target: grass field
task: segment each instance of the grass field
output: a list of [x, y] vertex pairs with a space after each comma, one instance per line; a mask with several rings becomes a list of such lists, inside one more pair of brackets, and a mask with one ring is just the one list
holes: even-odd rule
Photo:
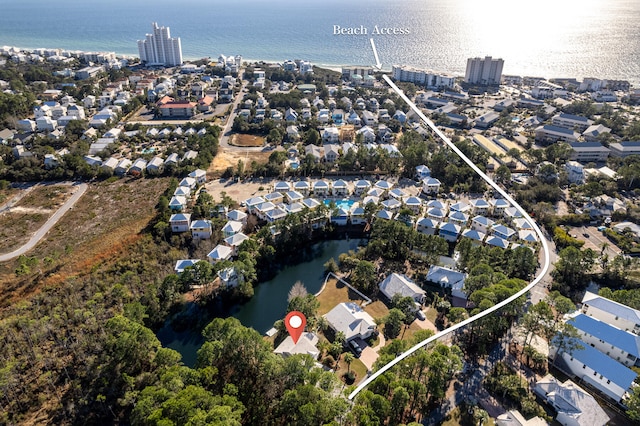
[[[37, 259], [38, 265], [33, 274], [16, 277], [15, 271], [19, 260], [0, 263], [0, 308], [36, 292], [43, 286], [58, 285], [70, 277], [84, 274], [100, 263], [111, 260], [121, 255], [128, 246], [140, 238], [140, 233], [155, 215], [155, 207], [162, 192], [167, 188], [169, 178], [158, 178], [154, 179], [123, 179], [109, 183], [104, 182], [93, 184], [78, 202], [27, 256]], [[30, 194], [19, 203], [24, 206], [31, 199], [38, 200]]]

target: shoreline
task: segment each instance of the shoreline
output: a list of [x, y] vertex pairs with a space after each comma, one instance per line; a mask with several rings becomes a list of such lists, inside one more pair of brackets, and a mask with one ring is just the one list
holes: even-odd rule
[[[317, 67], [333, 71], [340, 72], [343, 66], [372, 66], [374, 65], [351, 64], [336, 64], [320, 62], [316, 62], [309, 58], [299, 58], [263, 59], [247, 58], [243, 57], [243, 62], [253, 63], [263, 62], [269, 64], [280, 64], [288, 60], [303, 59], [308, 60]], [[117, 59], [139, 59], [139, 56], [135, 54], [126, 54], [108, 50], [91, 50], [69, 49], [58, 47], [26, 47], [14, 46], [7, 44], [0, 44], [1, 47], [6, 47], [15, 49], [26, 52], [32, 52], [37, 49], [54, 50], [59, 50], [72, 52], [97, 53], [114, 53]], [[640, 81], [637, 76], [627, 76], [623, 79], [598, 76], [566, 76], [568, 75], [556, 76], [539, 75], [533, 77], [539, 77], [549, 81], [553, 79], [574, 79], [581, 81], [587, 78], [594, 78], [602, 80], [617, 80], [628, 81], [632, 89], [640, 87]], [[183, 64], [209, 59], [211, 61], [217, 61], [217, 57], [207, 56], [198, 57], [183, 56]], [[532, 73], [520, 72], [503, 72], [503, 75], [513, 76], [528, 77], [532, 76]], [[457, 78], [465, 77], [459, 71], [435, 70], [435, 72], [449, 74]], [[384, 73], [391, 73], [391, 69], [385, 66], [381, 71]], [[423, 69], [420, 67], [409, 64], [394, 64], [392, 65], [408, 66]], [[226, 53], [219, 53], [220, 56]]]

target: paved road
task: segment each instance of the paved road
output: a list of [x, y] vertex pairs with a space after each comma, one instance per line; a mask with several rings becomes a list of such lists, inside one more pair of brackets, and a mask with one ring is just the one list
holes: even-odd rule
[[88, 186], [85, 182], [77, 185], [74, 193], [47, 221], [31, 238], [29, 241], [19, 248], [7, 254], [0, 255], [0, 262], [4, 262], [15, 258], [33, 249], [55, 224], [61, 219], [68, 210], [72, 208], [75, 204], [84, 194], [88, 188]]
[[5, 204], [0, 207], [0, 213], [3, 213], [5, 211], [9, 210], [19, 202], [25, 196], [34, 189], [36, 185], [32, 184], [28, 184], [25, 189], [21, 191], [11, 199], [5, 203]]
[[[248, 85], [248, 81], [244, 80], [242, 82], [241, 88], [237, 93], [231, 108], [231, 111], [225, 125], [222, 130], [219, 142], [220, 148], [226, 151], [243, 151], [241, 152], [254, 151], [259, 152], [264, 150], [266, 147], [243, 147], [230, 145], [229, 142], [232, 135], [232, 127], [234, 120], [237, 115], [237, 109], [244, 96], [244, 90]], [[242, 73], [243, 69], [239, 72]]]

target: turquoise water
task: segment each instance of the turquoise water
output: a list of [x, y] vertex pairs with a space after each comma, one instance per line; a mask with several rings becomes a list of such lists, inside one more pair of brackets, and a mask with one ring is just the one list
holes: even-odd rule
[[156, 152], [156, 148], [150, 147], [152, 148], [146, 148], [142, 150], [142, 154], [149, 154], [154, 153]]
[[355, 200], [348, 199], [336, 200], [325, 199], [323, 202], [326, 206], [330, 205], [332, 201], [336, 204], [337, 208], [342, 209], [349, 211], [355, 202]]
[[[321, 0], [238, 0], [231, 2], [208, 0], [185, 0], [178, 2], [166, 0], [109, 1], [59, 0], [53, 3], [37, 0], [3, 1], [0, 16], [0, 44], [31, 48], [59, 48], [92, 51], [108, 51], [137, 56], [137, 41], [151, 31], [151, 21], [170, 28], [172, 36], [181, 38], [183, 53], [186, 59], [240, 54], [247, 59], [261, 59], [281, 62], [287, 59], [307, 59], [318, 65], [363, 64], [368, 66], [374, 62], [369, 39], [373, 36], [384, 69], [390, 69], [392, 64], [403, 64], [463, 75], [468, 57], [489, 55], [505, 59], [504, 73], [550, 77], [593, 77], [627, 79], [637, 84], [640, 79], [640, 2], [636, 0], [545, 0], [527, 1], [489, 0], [481, 2], [470, 0]], [[333, 25], [356, 27], [362, 25], [370, 31], [367, 35], [355, 36], [333, 35]], [[393, 36], [371, 35], [374, 25], [409, 29], [410, 35]]]

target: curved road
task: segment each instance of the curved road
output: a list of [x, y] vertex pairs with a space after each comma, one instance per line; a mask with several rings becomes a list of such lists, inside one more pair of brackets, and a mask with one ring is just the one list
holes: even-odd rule
[[424, 340], [403, 353], [374, 373], [358, 385], [348, 398], [353, 400], [357, 394], [379, 376], [401, 361], [429, 343], [438, 339], [475, 321], [498, 310], [531, 291], [546, 276], [550, 266], [550, 251], [546, 240], [538, 225], [522, 207], [508, 194], [482, 171], [451, 142], [448, 137], [429, 120], [415, 104], [395, 85], [387, 75], [382, 75], [386, 82], [411, 108], [431, 130], [435, 135], [458, 155], [463, 160], [484, 180], [514, 206], [533, 227], [539, 239], [543, 249], [544, 257], [541, 267], [533, 281], [517, 293], [491, 307]]
[[28, 252], [36, 246], [40, 241], [49, 231], [64, 215], [68, 210], [72, 208], [75, 204], [84, 194], [88, 188], [87, 183], [82, 183], [77, 186], [76, 191], [45, 223], [30, 239], [29, 241], [19, 248], [7, 254], [0, 255], [0, 262], [8, 261]]

